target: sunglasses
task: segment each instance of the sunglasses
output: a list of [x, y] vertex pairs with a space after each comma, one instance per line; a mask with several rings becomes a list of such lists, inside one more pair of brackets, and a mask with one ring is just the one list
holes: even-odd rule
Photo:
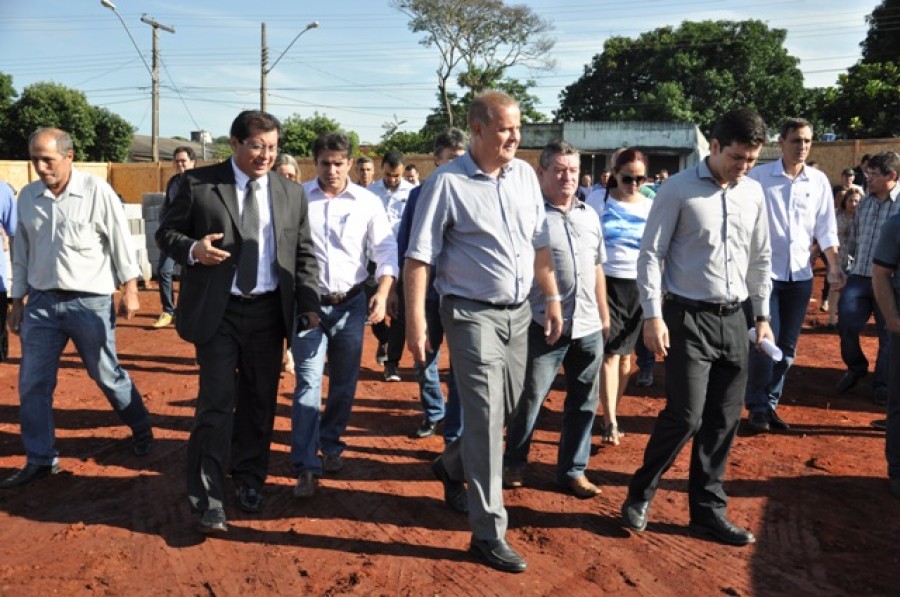
[[623, 185], [629, 185], [634, 184], [641, 185], [647, 180], [647, 176], [641, 176], [633, 177], [629, 175], [621, 175], [620, 178]]

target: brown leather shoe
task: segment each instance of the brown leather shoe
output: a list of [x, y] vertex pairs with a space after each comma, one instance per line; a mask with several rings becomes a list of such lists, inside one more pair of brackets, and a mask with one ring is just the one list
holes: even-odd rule
[[601, 494], [602, 490], [597, 486], [589, 481], [586, 477], [582, 475], [569, 481], [568, 488], [573, 495], [581, 499], [589, 499]]

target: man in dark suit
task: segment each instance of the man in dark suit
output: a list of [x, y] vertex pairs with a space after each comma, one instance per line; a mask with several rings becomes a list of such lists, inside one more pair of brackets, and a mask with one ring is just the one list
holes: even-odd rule
[[244, 111], [234, 120], [229, 137], [234, 156], [224, 163], [187, 171], [173, 202], [162, 221], [156, 237], [161, 248], [183, 266], [176, 325], [180, 337], [195, 344], [200, 373], [200, 390], [188, 448], [187, 490], [192, 507], [202, 513], [200, 528], [205, 533], [227, 531], [224, 507], [227, 466], [236, 487], [239, 506], [246, 512], [258, 512], [262, 506], [262, 489], [266, 477], [284, 340], [295, 328], [308, 329], [319, 325], [318, 270], [307, 217], [307, 200], [302, 187], [270, 172], [276, 157], [281, 128], [279, 121], [264, 111]]

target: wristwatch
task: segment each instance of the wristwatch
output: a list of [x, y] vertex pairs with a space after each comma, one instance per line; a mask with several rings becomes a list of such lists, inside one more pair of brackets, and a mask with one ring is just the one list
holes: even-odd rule
[[762, 322], [770, 323], [771, 321], [771, 316], [767, 315], [759, 315], [754, 318], [757, 323]]

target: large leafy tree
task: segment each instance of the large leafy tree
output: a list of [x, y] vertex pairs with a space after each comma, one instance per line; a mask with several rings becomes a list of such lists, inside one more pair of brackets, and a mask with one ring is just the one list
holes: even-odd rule
[[313, 143], [322, 133], [344, 133], [350, 138], [353, 155], [357, 152], [359, 144], [359, 136], [354, 132], [348, 132], [343, 130], [338, 122], [316, 111], [313, 116], [305, 118], [295, 114], [285, 119], [282, 123], [282, 136], [281, 145], [284, 152], [294, 156], [312, 156], [312, 149]]
[[900, 0], [884, 0], [867, 18], [869, 29], [866, 39], [861, 43], [863, 62], [868, 63], [891, 62], [900, 64], [900, 36], [897, 31], [900, 20]]
[[519, 64], [538, 69], [552, 69], [556, 64], [549, 54], [556, 42], [548, 35], [553, 29], [552, 23], [533, 12], [529, 7], [522, 5], [507, 5], [501, 0], [391, 0], [391, 5], [409, 17], [409, 29], [415, 33], [424, 33], [421, 45], [438, 50], [439, 57], [437, 76], [441, 107], [450, 125], [457, 125], [460, 117], [453, 103], [450, 85], [456, 75], [458, 83], [469, 92], [476, 94], [503, 79], [509, 69]]
[[93, 111], [94, 128], [96, 134], [94, 144], [87, 150], [91, 161], [122, 162], [126, 160], [135, 130], [134, 126], [118, 115], [105, 108], [95, 107]]
[[613, 37], [605, 42], [603, 52], [595, 56], [580, 78], [561, 92], [561, 108], [555, 113], [558, 120], [649, 120], [695, 122], [707, 134], [717, 118], [726, 110], [746, 105], [757, 110], [767, 122], [776, 125], [786, 117], [802, 113], [808, 105], [810, 95], [804, 88], [798, 59], [789, 55], [784, 46], [786, 30], [771, 29], [760, 20], [684, 22], [678, 28], [664, 27], [642, 34], [637, 38]]
[[848, 138], [883, 138], [900, 137], [900, 65], [893, 62], [860, 63], [850, 68], [846, 74], [839, 75], [837, 87], [825, 91], [823, 112], [827, 120], [833, 124], [836, 132]]
[[16, 97], [18, 95], [13, 85], [13, 80], [11, 76], [4, 73], [0, 73], [0, 160], [11, 156], [9, 147], [7, 146], [8, 128], [8, 112]]

